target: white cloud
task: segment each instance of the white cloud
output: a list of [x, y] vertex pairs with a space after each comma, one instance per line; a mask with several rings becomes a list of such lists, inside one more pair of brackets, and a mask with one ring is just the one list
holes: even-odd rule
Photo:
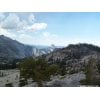
[[44, 37], [49, 39], [50, 37], [55, 38], [59, 37], [57, 36], [59, 35], [52, 33], [48, 32], [44, 32], [42, 33]]
[[55, 44], [56, 46], [60, 46], [64, 45], [62, 46], [69, 44], [70, 41], [68, 40], [65, 39], [67, 38], [63, 38], [56, 35], [56, 36], [51, 35], [51, 34], [48, 36], [43, 36], [42, 34], [41, 38], [37, 36], [33, 36], [26, 34], [21, 34], [16, 38], [18, 38], [18, 42], [19, 41], [22, 43], [33, 45], [33, 44], [38, 45], [48, 45]]
[[25, 38], [30, 39], [31, 37], [31, 39], [33, 38], [29, 35], [25, 34], [20, 34], [19, 37], [21, 39]]
[[16, 14], [14, 13], [10, 13], [5, 19], [5, 20], [1, 22], [1, 27], [8, 30], [8, 29], [11, 30], [16, 30], [17, 31], [25, 29], [24, 28], [28, 26], [28, 24], [26, 20], [20, 20], [20, 17]]
[[5, 16], [4, 17], [2, 13], [1, 12], [1, 16], [2, 18], [0, 19], [4, 19], [4, 20], [2, 20], [0, 25], [1, 25], [2, 28], [9, 30], [15, 30], [20, 33], [23, 32], [21, 33], [32, 32], [46, 29], [47, 25], [46, 23], [34, 23], [35, 19], [34, 15], [32, 14], [29, 15], [28, 20], [23, 19], [22, 21], [20, 17], [18, 14], [13, 13], [9, 13], [9, 14], [5, 19], [4, 18]]
[[30, 14], [28, 18], [28, 20], [30, 23], [34, 23], [35, 19], [35, 16], [32, 14]]
[[[28, 44], [39, 44], [43, 43], [45, 45], [46, 43], [50, 44], [50, 42], [54, 40], [55, 34], [52, 34], [48, 32], [45, 32], [40, 34], [35, 34], [35, 32], [39, 33], [38, 32], [38, 31], [43, 30], [45, 30], [47, 27], [47, 23], [41, 22], [43, 23], [37, 23], [33, 22], [35, 21], [35, 18], [33, 14], [31, 14], [25, 19], [18, 14], [14, 13], [10, 13], [5, 16], [4, 14], [0, 13], [0, 18], [2, 19], [0, 25], [0, 35], [4, 35], [13, 39], [15, 39], [23, 43]], [[41, 35], [41, 40], [40, 37], [37, 36]], [[31, 34], [28, 33], [31, 32]], [[47, 38], [49, 37], [50, 39]], [[28, 21], [27, 19], [28, 17]], [[33, 32], [34, 34], [32, 34]]]
[[28, 25], [28, 23], [24, 20], [23, 20], [19, 22], [18, 26], [18, 30], [25, 30], [25, 29]]
[[18, 28], [18, 24], [20, 23], [20, 19], [19, 18], [16, 14], [12, 13], [14, 14], [10, 13], [7, 17], [1, 24], [2, 28], [9, 29], [14, 29]]
[[[26, 19], [21, 20], [20, 16], [16, 15], [18, 14], [12, 13], [8, 13], [10, 14], [6, 17], [2, 15], [2, 19], [3, 19], [0, 26], [1, 26], [0, 29], [0, 35], [4, 35], [13, 39], [15, 39], [23, 43], [28, 44], [42, 44], [46, 45], [55, 44], [59, 42], [59, 37], [55, 34], [53, 34], [48, 32], [44, 32], [40, 34], [41, 36], [41, 38], [38, 37], [38, 34], [32, 35], [32, 34], [30, 35], [26, 33], [32, 32], [36, 32], [41, 30], [45, 30], [47, 28], [47, 24], [45, 23], [35, 23], [33, 22], [35, 19], [33, 14], [30, 14], [28, 18], [29, 18], [28, 21], [28, 23]], [[15, 33], [12, 32], [17, 32]], [[31, 23], [33, 24], [30, 24]], [[20, 33], [22, 34], [19, 34]]]
[[17, 38], [16, 37], [16, 35], [10, 32], [9, 32], [6, 30], [0, 27], [0, 35], [4, 35], [13, 39]]
[[59, 36], [56, 34], [48, 32], [43, 32], [41, 38], [42, 39], [36, 39], [38, 40], [38, 44], [43, 45], [41, 44], [48, 45], [55, 44], [56, 45], [60, 45], [58, 46], [62, 45], [66, 45], [67, 40], [64, 38], [60, 36]]
[[[35, 45], [51, 45], [51, 44], [55, 44], [56, 46], [57, 44], [60, 45], [61, 43], [63, 43], [63, 39], [62, 39], [60, 37], [55, 34], [52, 34], [48, 32], [44, 32], [43, 34], [42, 33], [40, 37], [37, 36], [29, 35], [29, 34], [21, 34], [18, 36], [18, 41], [22, 42], [22, 43], [25, 43], [25, 44], [31, 44], [32, 45], [32, 44], [35, 44]], [[41, 37], [41, 38], [40, 38]]]
[[34, 43], [34, 38], [32, 36], [25, 34], [20, 34], [18, 37], [18, 41], [19, 41], [26, 44], [34, 44], [35, 42]]
[[32, 25], [27, 25], [27, 23], [22, 23], [23, 27], [22, 31], [21, 29], [16, 32], [21, 33], [23, 33], [34, 32], [46, 29], [47, 25], [46, 23], [35, 23]]
[[35, 23], [31, 26], [29, 26], [28, 25], [27, 30], [31, 32], [42, 30], [47, 28], [47, 24], [45, 23]]

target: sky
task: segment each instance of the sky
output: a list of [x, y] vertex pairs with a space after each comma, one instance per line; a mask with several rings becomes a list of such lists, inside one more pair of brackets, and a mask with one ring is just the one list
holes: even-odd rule
[[98, 12], [76, 12], [22, 12], [15, 12], [11, 13], [7, 12], [5, 13], [0, 13], [0, 35], [4, 35], [20, 42], [25, 44], [34, 45], [46, 45], [51, 46], [49, 45], [53, 44], [57, 46], [67, 46], [68, 44], [87, 43], [96, 45], [100, 46], [100, 13]]

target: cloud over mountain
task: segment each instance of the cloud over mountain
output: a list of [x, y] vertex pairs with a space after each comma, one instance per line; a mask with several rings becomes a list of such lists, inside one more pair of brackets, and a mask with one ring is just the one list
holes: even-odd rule
[[[4, 35], [13, 39], [19, 40], [19, 41], [27, 44], [31, 44], [29, 42], [31, 39], [34, 43], [33, 39], [34, 41], [34, 36], [36, 40], [38, 39], [36, 38], [38, 35], [39, 34], [41, 34], [41, 31], [46, 29], [48, 25], [46, 24], [48, 23], [42, 22], [37, 21], [33, 13], [30, 13], [24, 16], [24, 14], [18, 13], [0, 13], [0, 35]], [[36, 31], [38, 33], [37, 36], [33, 35], [35, 34]]]

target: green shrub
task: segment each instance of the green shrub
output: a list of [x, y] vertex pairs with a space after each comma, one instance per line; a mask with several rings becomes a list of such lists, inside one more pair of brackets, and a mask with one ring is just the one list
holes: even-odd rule
[[[35, 81], [37, 82], [38, 86], [42, 86], [42, 82], [45, 81], [50, 80], [51, 75], [56, 75], [58, 71], [59, 67], [56, 65], [49, 65], [45, 60], [40, 58], [41, 59], [36, 59], [34, 60], [33, 58], [30, 58], [26, 59], [18, 65], [21, 65], [19, 66], [20, 72], [20, 79], [23, 78], [25, 78], [23, 79], [27, 81], [30, 77], [31, 78]], [[23, 82], [23, 84], [21, 83], [23, 86], [24, 84]]]

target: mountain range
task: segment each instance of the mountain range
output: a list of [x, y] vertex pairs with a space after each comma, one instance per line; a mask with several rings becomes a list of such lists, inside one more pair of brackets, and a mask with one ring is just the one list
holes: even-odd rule
[[[71, 75], [75, 76], [73, 79], [70, 79], [74, 82], [76, 75], [78, 75], [77, 78], [78, 79], [84, 77], [82, 76], [80, 77], [81, 74], [80, 74], [82, 71], [85, 77], [86, 72], [87, 72], [93, 76], [93, 83], [98, 84], [98, 80], [100, 80], [100, 47], [91, 44], [83, 43], [75, 44], [71, 44], [66, 47], [58, 47], [54, 45], [48, 46], [32, 46], [23, 44], [15, 40], [9, 38], [3, 35], [0, 35], [0, 70], [13, 69], [18, 68], [17, 65], [21, 60], [25, 60], [23, 58], [31, 57], [35, 58], [36, 56], [36, 59], [39, 58], [45, 59], [49, 65], [55, 65], [59, 66], [61, 74], [64, 75]], [[67, 79], [69, 83], [69, 79], [65, 78], [65, 80], [63, 81], [59, 80], [59, 81], [55, 83], [59, 83], [62, 87], [63, 82], [64, 83], [64, 87]], [[54, 81], [51, 82], [54, 82], [50, 85], [55, 86], [54, 83], [55, 85]], [[77, 81], [75, 81], [75, 84], [73, 86], [76, 84], [77, 86]], [[77, 74], [75, 74], [76, 72]], [[84, 80], [83, 81], [84, 83]]]
[[100, 59], [100, 47], [92, 45], [93, 44], [75, 44], [77, 45], [70, 44], [69, 46], [65, 47], [56, 47], [55, 45], [47, 46], [32, 46], [23, 44], [15, 40], [13, 40], [3, 35], [0, 35], [0, 60], [1, 64], [3, 62], [8, 62], [14, 59], [22, 59], [28, 57], [34, 57], [41, 56], [41, 55], [50, 63], [61, 63], [61, 65], [74, 67], [75, 69], [77, 65], [77, 68], [83, 67], [81, 66], [84, 65], [84, 61], [85, 63], [92, 57], [96, 59]]
[[0, 62], [8, 62], [14, 59], [22, 59], [28, 57], [34, 57], [49, 53], [53, 51], [56, 47], [54, 45], [50, 47], [43, 47], [39, 48], [39, 46], [32, 46], [23, 44], [17, 41], [7, 37], [3, 35], [0, 35]]
[[90, 44], [85, 44], [86, 43], [82, 44], [76, 44], [74, 45], [72, 44], [64, 48], [57, 49], [52, 52], [49, 54], [42, 56], [49, 62], [47, 63], [54, 64], [58, 64], [60, 66], [64, 67], [64, 68], [72, 71], [76, 71], [83, 70], [87, 65], [89, 61], [89, 60], [94, 59], [93, 61], [100, 62], [100, 47]]

